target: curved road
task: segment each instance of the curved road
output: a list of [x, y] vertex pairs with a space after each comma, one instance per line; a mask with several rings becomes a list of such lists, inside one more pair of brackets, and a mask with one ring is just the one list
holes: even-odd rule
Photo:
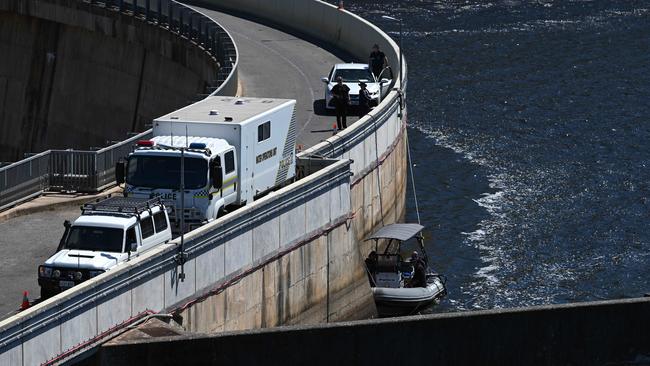
[[[335, 119], [334, 115], [323, 115], [324, 84], [319, 79], [327, 75], [333, 63], [342, 62], [340, 58], [321, 47], [282, 31], [244, 19], [216, 11], [200, 8], [196, 8], [217, 21], [229, 31], [240, 51], [239, 78], [243, 96], [289, 98], [297, 100], [298, 144], [308, 147], [330, 136]], [[23, 290], [29, 291], [30, 300], [37, 299], [39, 292], [37, 281], [37, 267], [53, 253], [63, 232], [62, 222], [66, 219], [73, 220], [80, 214], [77, 206], [32, 214], [0, 222], [0, 278], [5, 279], [0, 288], [0, 318], [13, 312], [19, 307]], [[356, 116], [348, 119], [348, 124], [357, 121]]]
[[[255, 22], [224, 13], [203, 8], [194, 7], [219, 23], [232, 35], [240, 53], [239, 76], [243, 96], [288, 98], [297, 100], [298, 144], [307, 148], [332, 135], [331, 128], [337, 122], [333, 114], [324, 115], [324, 83], [319, 79], [328, 74], [333, 64], [343, 62], [340, 57], [346, 57], [333, 54], [322, 47], [290, 34]], [[348, 117], [348, 125], [359, 118]]]

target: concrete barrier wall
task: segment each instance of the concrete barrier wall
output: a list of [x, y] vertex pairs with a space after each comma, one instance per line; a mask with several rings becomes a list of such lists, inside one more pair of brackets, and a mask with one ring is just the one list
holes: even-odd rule
[[[330, 319], [349, 318], [350, 314], [366, 309], [366, 317], [374, 309], [363, 270], [352, 265], [359, 261], [356, 243], [347, 226], [350, 213], [350, 161], [342, 160], [294, 184], [186, 235], [187, 262], [181, 267], [176, 261], [179, 239], [162, 246], [103, 275], [99, 276], [0, 323], [0, 365], [35, 365], [99, 340], [117, 326], [125, 325], [151, 312], [179, 309], [182, 321], [191, 329], [211, 330], [247, 328], [307, 321], [313, 323]], [[192, 296], [205, 293], [206, 302]], [[185, 279], [181, 282], [179, 274], [184, 271]], [[206, 321], [211, 317], [215, 319], [211, 324]]]
[[442, 366], [485, 365], [519, 366], [574, 365], [647, 365], [650, 358], [650, 334], [647, 328], [650, 323], [650, 298], [643, 298], [576, 304], [543, 306], [526, 308], [469, 312], [312, 326], [284, 327], [209, 336], [179, 337], [167, 337], [103, 346], [100, 355], [101, 365], [171, 365], [181, 358], [184, 365], [222, 364], [235, 365], [271, 364], [307, 365], [438, 365]]
[[[21, 159], [24, 152], [38, 152], [49, 149], [105, 147], [106, 141], [123, 140], [127, 132], [144, 130], [153, 118], [188, 104], [217, 81], [218, 64], [215, 59], [195, 44], [172, 33], [138, 18], [78, 0], [0, 0], [0, 54], [4, 55], [0, 61], [0, 162]], [[234, 93], [232, 83], [227, 83], [228, 91]]]

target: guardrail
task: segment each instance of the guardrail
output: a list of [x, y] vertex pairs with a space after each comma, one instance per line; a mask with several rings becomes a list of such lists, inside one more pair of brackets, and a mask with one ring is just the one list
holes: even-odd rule
[[[113, 184], [115, 163], [132, 151], [134, 141], [151, 137], [151, 129], [128, 139], [97, 151], [67, 150], [49, 150], [0, 168], [0, 211], [4, 210], [39, 195], [48, 190], [83, 192], [91, 193], [100, 191]], [[216, 80], [208, 92], [212, 95], [235, 95], [237, 88], [237, 77], [238, 55], [236, 46], [227, 31], [212, 19], [179, 2], [171, 0], [107, 0], [99, 1], [82, 1], [95, 6], [138, 18], [167, 30], [195, 44], [217, 60], [219, 67]]]
[[[244, 270], [262, 266], [278, 253], [301, 246], [322, 235], [325, 228], [343, 225], [349, 216], [350, 161], [341, 160], [297, 182], [198, 229], [186, 235], [184, 246], [187, 257], [182, 269], [178, 262], [179, 239], [164, 244], [108, 272], [83, 283], [0, 323], [0, 364], [40, 364], [49, 360], [61, 361], [99, 341], [119, 324], [125, 325], [145, 314], [178, 307], [194, 294], [221, 281], [233, 280], [244, 275]], [[269, 230], [278, 234], [274, 244], [263, 244], [263, 237], [268, 237]], [[315, 201], [325, 196], [324, 206], [315, 208]], [[179, 272], [184, 271], [185, 281], [180, 280]], [[290, 214], [292, 219], [278, 220]]]
[[[0, 365], [4, 359], [19, 364], [35, 364], [89, 347], [117, 328], [127, 324], [150, 310], [174, 309], [190, 299], [201, 289], [242, 277], [255, 261], [285, 247], [291, 247], [326, 229], [336, 221], [349, 218], [350, 211], [357, 208], [351, 189], [350, 174], [354, 173], [357, 182], [370, 169], [376, 168], [381, 156], [391, 152], [403, 131], [403, 90], [393, 90], [369, 115], [342, 132], [302, 154], [303, 158], [318, 155], [352, 158], [334, 163], [277, 192], [263, 198], [192, 232], [186, 237], [185, 252], [189, 257], [185, 265], [185, 282], [180, 282], [177, 241], [162, 246], [110, 272], [79, 285], [12, 318], [0, 323]], [[250, 13], [299, 30], [347, 51], [379, 43], [390, 58], [396, 60], [396, 44], [376, 27], [359, 17], [320, 1], [292, 0], [263, 1], [255, 0], [209, 0], [204, 2]], [[279, 247], [265, 248], [256, 241], [266, 237], [277, 238]], [[286, 234], [268, 236], [269, 225]], [[404, 89], [397, 82], [396, 89]]]
[[152, 133], [150, 129], [126, 140], [97, 151], [65, 150], [49, 150], [12, 164], [0, 168], [0, 210], [3, 210], [48, 191], [75, 192], [92, 193], [100, 191], [108, 187], [114, 183], [115, 162], [129, 154], [137, 140], [150, 138]]

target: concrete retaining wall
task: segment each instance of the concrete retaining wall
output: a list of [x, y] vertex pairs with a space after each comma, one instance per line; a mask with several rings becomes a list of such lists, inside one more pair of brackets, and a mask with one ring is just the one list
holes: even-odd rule
[[[97, 342], [116, 327], [122, 327], [140, 318], [148, 311], [176, 310], [177, 318], [189, 330], [214, 331], [289, 324], [334, 321], [368, 316], [374, 313], [374, 305], [363, 265], [363, 253], [358, 242], [379, 224], [393, 222], [403, 214], [406, 175], [404, 110], [399, 93], [391, 90], [379, 107], [338, 135], [302, 154], [302, 158], [330, 156], [341, 160], [285, 188], [193, 232], [186, 239], [185, 281], [178, 280], [181, 267], [176, 264], [177, 241], [59, 295], [0, 324], [0, 364], [34, 364]], [[262, 5], [293, 4], [293, 18], [281, 15], [279, 10], [264, 15], [276, 22], [293, 22], [318, 29], [310, 33], [353, 53], [373, 43], [381, 43], [389, 56], [397, 54], [395, 44], [377, 28], [353, 15], [321, 2], [311, 1], [241, 2], [223, 1], [241, 10], [254, 9], [264, 12]], [[327, 17], [339, 18], [337, 27], [332, 27]]]
[[513, 365], [647, 365], [650, 359], [650, 298], [588, 303], [460, 313], [303, 327], [285, 327], [210, 336], [178, 337], [165, 337], [151, 340], [130, 342], [101, 347], [101, 365], [171, 365], [182, 359], [184, 365], [221, 364], [236, 365], [271, 364], [308, 365], [394, 365], [398, 364], [419, 365]]
[[4, 55], [0, 60], [0, 162], [21, 159], [24, 152], [38, 152], [49, 149], [104, 147], [107, 140], [123, 140], [127, 132], [144, 130], [153, 118], [188, 104], [216, 81], [218, 68], [217, 61], [199, 47], [166, 30], [131, 16], [76, 0], [0, 0], [0, 54]]
[[[237, 329], [300, 322], [317, 322], [329, 319], [349, 318], [351, 313], [369, 315], [374, 309], [363, 270], [350, 265], [360, 261], [354, 238], [349, 233], [347, 224], [350, 213], [349, 160], [336, 163], [296, 183], [186, 235], [187, 262], [181, 267], [176, 262], [179, 240], [158, 248], [103, 275], [99, 276], [0, 323], [0, 365], [34, 365], [98, 340], [111, 332], [111, 328], [128, 323], [151, 311], [157, 312], [173, 309], [188, 309], [180, 320], [190, 329], [201, 330]], [[194, 294], [208, 293], [207, 301], [196, 302]], [[181, 282], [179, 274], [184, 270], [185, 280]]]

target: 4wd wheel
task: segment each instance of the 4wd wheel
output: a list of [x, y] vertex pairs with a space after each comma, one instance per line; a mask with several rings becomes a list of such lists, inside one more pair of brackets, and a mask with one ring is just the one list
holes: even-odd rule
[[42, 301], [47, 299], [55, 295], [56, 294], [52, 291], [45, 288], [41, 287], [40, 292], [40, 300]]
[[216, 219], [217, 218], [219, 218], [223, 216], [228, 213], [223, 209], [225, 208], [221, 207], [220, 207], [218, 211]]

